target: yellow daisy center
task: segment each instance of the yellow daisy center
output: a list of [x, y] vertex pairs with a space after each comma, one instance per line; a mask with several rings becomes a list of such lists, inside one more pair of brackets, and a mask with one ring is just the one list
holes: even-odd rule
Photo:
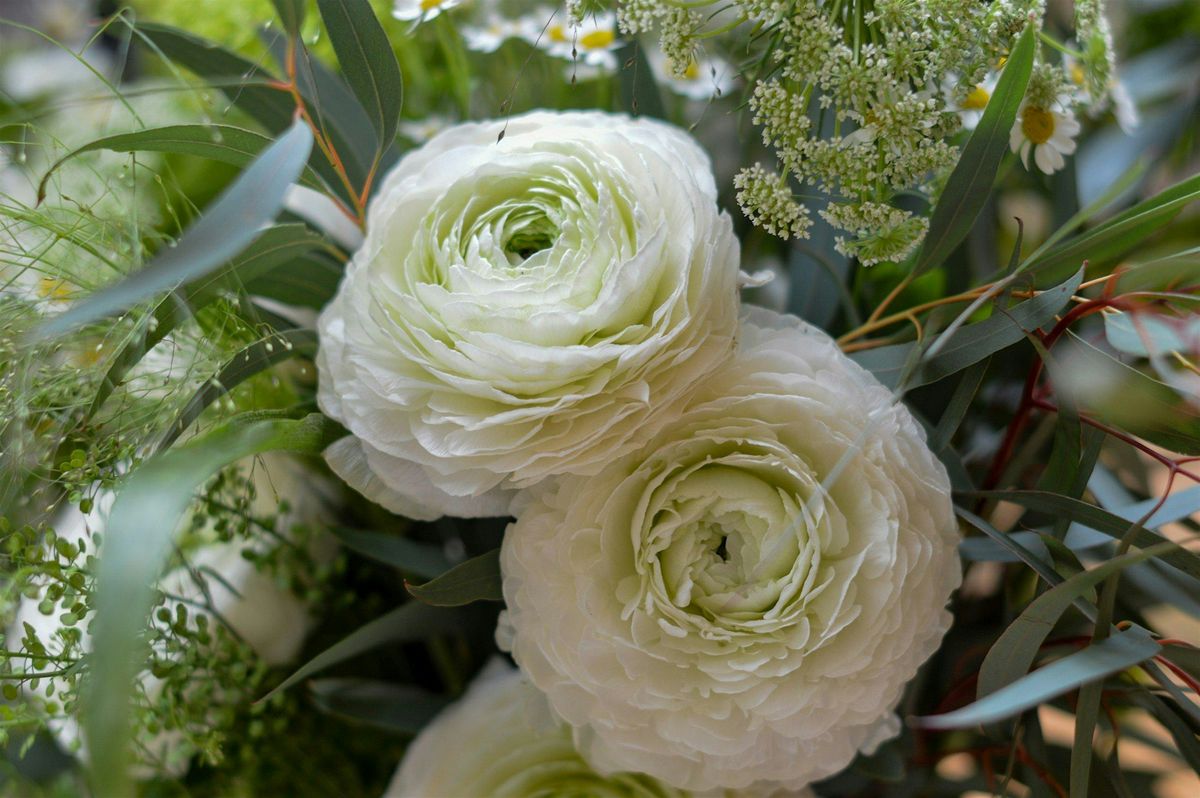
[[962, 104], [963, 110], [981, 110], [985, 108], [990, 98], [989, 92], [982, 85], [977, 85], [968, 93]]
[[1053, 114], [1047, 110], [1031, 106], [1025, 109], [1022, 119], [1021, 128], [1024, 135], [1028, 140], [1036, 144], [1043, 144], [1051, 138], [1055, 131], [1055, 120]]
[[556, 24], [550, 27], [547, 31], [547, 36], [552, 42], [561, 43], [565, 43], [569, 41], [564, 26]]
[[1070, 79], [1077, 85], [1082, 86], [1085, 80], [1085, 74], [1081, 65], [1077, 63], [1072, 63], [1070, 66], [1069, 73]]
[[420, 0], [420, 8], [422, 12], [426, 12], [436, 8], [442, 4], [443, 0]]
[[70, 298], [72, 293], [71, 288], [64, 280], [50, 277], [43, 277], [39, 280], [38, 287], [38, 292], [42, 297], [57, 300], [62, 300]]
[[585, 49], [605, 49], [612, 45], [615, 40], [615, 34], [610, 30], [596, 30], [583, 35], [579, 40], [579, 44]]

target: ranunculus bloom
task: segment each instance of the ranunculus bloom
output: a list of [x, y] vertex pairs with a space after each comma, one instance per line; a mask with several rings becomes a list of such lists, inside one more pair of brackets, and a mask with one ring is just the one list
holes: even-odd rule
[[[249, 541], [234, 540], [225, 542], [195, 542], [186, 549], [188, 563], [165, 574], [157, 587], [170, 597], [163, 605], [173, 615], [181, 605], [193, 616], [205, 615], [211, 624], [224, 624], [266, 664], [277, 667], [291, 662], [299, 652], [313, 620], [306, 604], [243, 556], [243, 552], [263, 548]], [[247, 510], [250, 518], [270, 518], [279, 512], [280, 499], [288, 501], [292, 509], [278, 517], [278, 532], [286, 541], [295, 525], [327, 524], [329, 517], [329, 484], [289, 456], [271, 452], [256, 462], [245, 461], [257, 493]], [[10, 651], [19, 651], [28, 625], [51, 656], [91, 650], [91, 638], [87, 629], [79, 626], [80, 645], [68, 648], [63, 635], [71, 629], [61, 621], [62, 606], [52, 615], [43, 614], [38, 606], [45, 597], [46, 585], [40, 583], [38, 593], [19, 602], [8, 637]], [[179, 728], [170, 728], [143, 735], [137, 740], [139, 762], [134, 772], [139, 779], [157, 776], [183, 777], [196, 751]], [[65, 507], [52, 524], [58, 539], [95, 553], [93, 536], [106, 534], [108, 517], [117, 492], [101, 488], [95, 497], [93, 509], [85, 515], [75, 506]], [[79, 719], [71, 713], [49, 719], [48, 728], [62, 749], [88, 759]], [[25, 687], [29, 695], [59, 701], [74, 689], [61, 677], [49, 677], [36, 689]], [[157, 702], [164, 684], [147, 669], [139, 673], [140, 691], [149, 703]], [[323, 560], [326, 541], [312, 553]], [[167, 622], [155, 618], [151, 622], [160, 626]]]
[[893, 712], [906, 682], [938, 645], [952, 618], [944, 607], [961, 578], [956, 549], [958, 537], [945, 470], [926, 446], [920, 425], [871, 375], [845, 357], [829, 337], [795, 318], [759, 309], [747, 312], [736, 356], [711, 375], [685, 411], [639, 452], [616, 460], [595, 477], [555, 479], [533, 490], [504, 538], [501, 562], [508, 615], [497, 635], [560, 716], [573, 725], [580, 751], [600, 772], [640, 771], [687, 790], [773, 785], [795, 789], [843, 769], [859, 750], [870, 750], [900, 728]]
[[[543, 696], [515, 670], [497, 659], [484, 670], [461, 699], [438, 716], [412, 743], [384, 798], [469, 798], [475, 796], [494, 798], [555, 798], [566, 795], [642, 798], [685, 798], [690, 794], [676, 790], [648, 776], [629, 773], [601, 776], [586, 764], [574, 747], [569, 729], [554, 718]], [[738, 798], [737, 794], [726, 794], [721, 798]]]
[[348, 483], [391, 510], [419, 518], [505, 514], [512, 488], [525, 487], [553, 474], [593, 474], [613, 458], [636, 449], [670, 418], [706, 373], [730, 353], [737, 320], [738, 247], [728, 215], [719, 211], [709, 161], [691, 137], [663, 123], [604, 114], [536, 112], [508, 120], [456, 126], [400, 160], [370, 208], [366, 240], [348, 267], [338, 295], [320, 317], [320, 407], [354, 433], [326, 452], [331, 465]]

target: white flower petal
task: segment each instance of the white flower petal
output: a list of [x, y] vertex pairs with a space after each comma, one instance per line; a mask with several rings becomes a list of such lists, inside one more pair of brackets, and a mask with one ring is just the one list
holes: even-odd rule
[[916, 421], [872, 376], [848, 359], [827, 335], [791, 316], [751, 307], [745, 312], [736, 355], [711, 373], [678, 418], [653, 437], [643, 450], [613, 460], [596, 475], [559, 477], [522, 496], [518, 519], [505, 533], [501, 557], [507, 611], [498, 637], [561, 718], [573, 727], [580, 750], [599, 772], [641, 771], [683, 790], [797, 789], [846, 767], [859, 750], [870, 751], [900, 730], [894, 709], [905, 684], [938, 645], [951, 620], [944, 606], [961, 579], [949, 482]]
[[612, 458], [635, 449], [668, 419], [715, 365], [730, 355], [736, 325], [739, 256], [730, 218], [716, 208], [716, 188], [707, 157], [688, 135], [662, 123], [598, 113], [533, 113], [500, 122], [464, 124], [447, 129], [404, 157], [385, 179], [368, 212], [368, 232], [335, 297], [319, 318], [319, 405], [364, 443], [363, 458], [335, 448], [333, 463], [358, 490], [396, 511], [419, 518], [501, 511], [494, 496], [473, 503], [447, 499], [527, 487], [551, 475], [596, 473]]

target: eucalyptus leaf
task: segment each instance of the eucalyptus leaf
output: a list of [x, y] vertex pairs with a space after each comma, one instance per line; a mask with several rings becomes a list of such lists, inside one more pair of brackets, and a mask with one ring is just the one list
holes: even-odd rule
[[[159, 24], [139, 22], [134, 29], [136, 35], [151, 48], [170, 62], [184, 67], [224, 94], [231, 104], [257, 122], [271, 135], [277, 135], [294, 123], [296, 108], [293, 98], [279, 78], [255, 62], [247, 59], [213, 42], [176, 28]], [[310, 163], [312, 169], [345, 201], [351, 200], [349, 192], [342, 184], [339, 172], [318, 147], [312, 151]], [[356, 161], [348, 158], [344, 163], [353, 181]]]
[[175, 244], [159, 251], [149, 264], [115, 284], [94, 293], [37, 327], [34, 335], [44, 340], [129, 308], [154, 295], [204, 276], [245, 249], [281, 209], [285, 192], [301, 173], [312, 146], [312, 134], [305, 124], [298, 122], [266, 150], [229, 186], [200, 219], [187, 229]]
[[[118, 152], [162, 152], [198, 156], [239, 167], [246, 167], [264, 150], [272, 144], [272, 138], [259, 133], [231, 125], [209, 124], [182, 124], [148, 129], [103, 137], [78, 148], [60, 158], [48, 169], [38, 187], [38, 202], [44, 199], [48, 180], [63, 164], [84, 153], [104, 150]], [[324, 190], [324, 182], [307, 166], [301, 174], [301, 182], [317, 190]]]
[[285, 29], [291, 37], [297, 37], [304, 22], [307, 8], [307, 0], [272, 0], [273, 5]]
[[366, 624], [315, 656], [259, 701], [264, 701], [274, 694], [284, 690], [320, 671], [386, 644], [409, 642], [426, 639], [447, 633], [455, 627], [455, 622], [459, 617], [455, 610], [431, 606], [418, 602], [409, 602]]
[[977, 696], [981, 698], [994, 693], [1023, 676], [1033, 664], [1042, 645], [1061, 617], [1072, 604], [1112, 575], [1132, 565], [1150, 558], [1166, 550], [1165, 545], [1130, 553], [1109, 560], [1092, 569], [1076, 574], [1037, 597], [1005, 631], [990, 649], [979, 670]]
[[1009, 147], [1009, 137], [1031, 74], [1037, 41], [1037, 30], [1030, 24], [1016, 42], [1005, 64], [999, 80], [980, 121], [965, 145], [958, 161], [936, 203], [928, 231], [913, 267], [914, 273], [919, 274], [940, 266], [966, 237], [989, 196], [1002, 159]]
[[[922, 357], [904, 385], [909, 389], [935, 382], [960, 371], [1015, 343], [1026, 339], [1027, 332], [1052, 322], [1081, 284], [1083, 274], [1081, 270], [1065, 282], [1009, 308], [996, 307], [989, 318], [981, 322], [964, 326], [949, 334], [949, 338], [932, 357]], [[896, 388], [914, 352], [920, 352], [921, 343], [907, 343], [870, 349], [852, 354], [851, 358], [870, 371], [887, 387]]]
[[312, 682], [309, 687], [314, 703], [319, 709], [346, 719], [384, 730], [404, 734], [415, 735], [451, 702], [449, 698], [431, 693], [418, 687], [387, 682], [356, 679], [323, 679]]
[[317, 0], [317, 4], [346, 80], [365, 111], [378, 137], [376, 160], [395, 138], [403, 100], [403, 85], [399, 66], [389, 40], [368, 0]]
[[1045, 666], [963, 708], [942, 714], [913, 719], [912, 723], [918, 727], [936, 730], [962, 728], [988, 724], [1012, 717], [1088, 683], [1125, 670], [1157, 655], [1162, 649], [1143, 628], [1133, 627]]
[[344, 545], [365, 556], [421, 578], [432, 579], [450, 570], [452, 565], [440, 548], [434, 545], [411, 540], [399, 535], [335, 527], [329, 531]]
[[[1086, 527], [1119, 540], [1130, 528], [1132, 521], [1081, 500], [1042, 491], [1012, 490], [967, 492], [963, 495], [1013, 502], [1027, 508], [1059, 517], [1065, 517]], [[1166, 540], [1167, 546], [1157, 557], [1194, 578], [1200, 578], [1200, 555]], [[1140, 548], [1149, 549], [1163, 543], [1166, 539], [1143, 527], [1136, 534], [1133, 543]], [[1146, 524], [1153, 524], [1155, 519], [1151, 517]]]
[[408, 591], [421, 602], [436, 606], [459, 606], [481, 600], [503, 601], [498, 548], [464, 562], [426, 583], [421, 585], [406, 584]]
[[1025, 268], [1038, 274], [1042, 281], [1061, 279], [1061, 275], [1078, 269], [1085, 260], [1094, 268], [1111, 264], [1172, 221], [1184, 207], [1200, 198], [1200, 174], [1175, 185], [1092, 229], [1059, 244], [1026, 263]]
[[156, 444], [156, 451], [164, 451], [216, 400], [250, 377], [276, 364], [297, 356], [314, 357], [317, 349], [317, 337], [315, 331], [304, 329], [293, 329], [273, 333], [238, 352], [218, 373], [199, 388]]

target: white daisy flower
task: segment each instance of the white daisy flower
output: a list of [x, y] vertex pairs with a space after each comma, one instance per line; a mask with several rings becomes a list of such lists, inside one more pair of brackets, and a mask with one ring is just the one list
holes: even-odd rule
[[1063, 156], [1073, 154], [1077, 148], [1073, 137], [1080, 132], [1080, 125], [1071, 111], [1042, 108], [1025, 102], [1022, 106], [1010, 134], [1010, 146], [1013, 152], [1020, 154], [1023, 165], [1028, 169], [1029, 154], [1032, 149], [1035, 163], [1044, 174], [1052, 174], [1064, 166], [1065, 160]]
[[497, 14], [492, 14], [481, 24], [464, 24], [459, 28], [467, 48], [475, 52], [490, 53], [495, 52], [506, 40], [514, 38], [520, 38], [525, 28], [522, 20], [507, 18]]
[[438, 133], [452, 125], [454, 121], [447, 116], [434, 114], [419, 120], [402, 120], [397, 127], [400, 134], [415, 144], [422, 144], [429, 140]]
[[464, 0], [395, 0], [393, 11], [393, 17], [402, 21], [414, 21], [418, 22], [427, 21], [437, 17], [441, 13], [463, 4]]
[[958, 114], [962, 122], [963, 128], [967, 130], [975, 130], [993, 93], [998, 79], [998, 73], [989, 71], [983, 81], [965, 90], [957, 76], [950, 77], [943, 85], [943, 94], [948, 109]]
[[1113, 112], [1118, 125], [1126, 134], [1130, 134], [1140, 125], [1140, 115], [1136, 104], [1125, 83], [1119, 79], [1114, 80], [1110, 88], [1110, 95], [1113, 105]]
[[624, 43], [616, 36], [616, 14], [612, 12], [591, 14], [585, 17], [579, 25], [573, 25], [565, 13], [545, 9], [531, 13], [522, 19], [522, 38], [552, 56], [612, 71], [617, 67], [616, 51]]
[[723, 96], [732, 89], [736, 73], [730, 64], [721, 58], [702, 56], [691, 61], [681, 75], [675, 75], [674, 66], [666, 55], [656, 47], [647, 54], [657, 82], [673, 92], [693, 100], [707, 100], [717, 96]]

